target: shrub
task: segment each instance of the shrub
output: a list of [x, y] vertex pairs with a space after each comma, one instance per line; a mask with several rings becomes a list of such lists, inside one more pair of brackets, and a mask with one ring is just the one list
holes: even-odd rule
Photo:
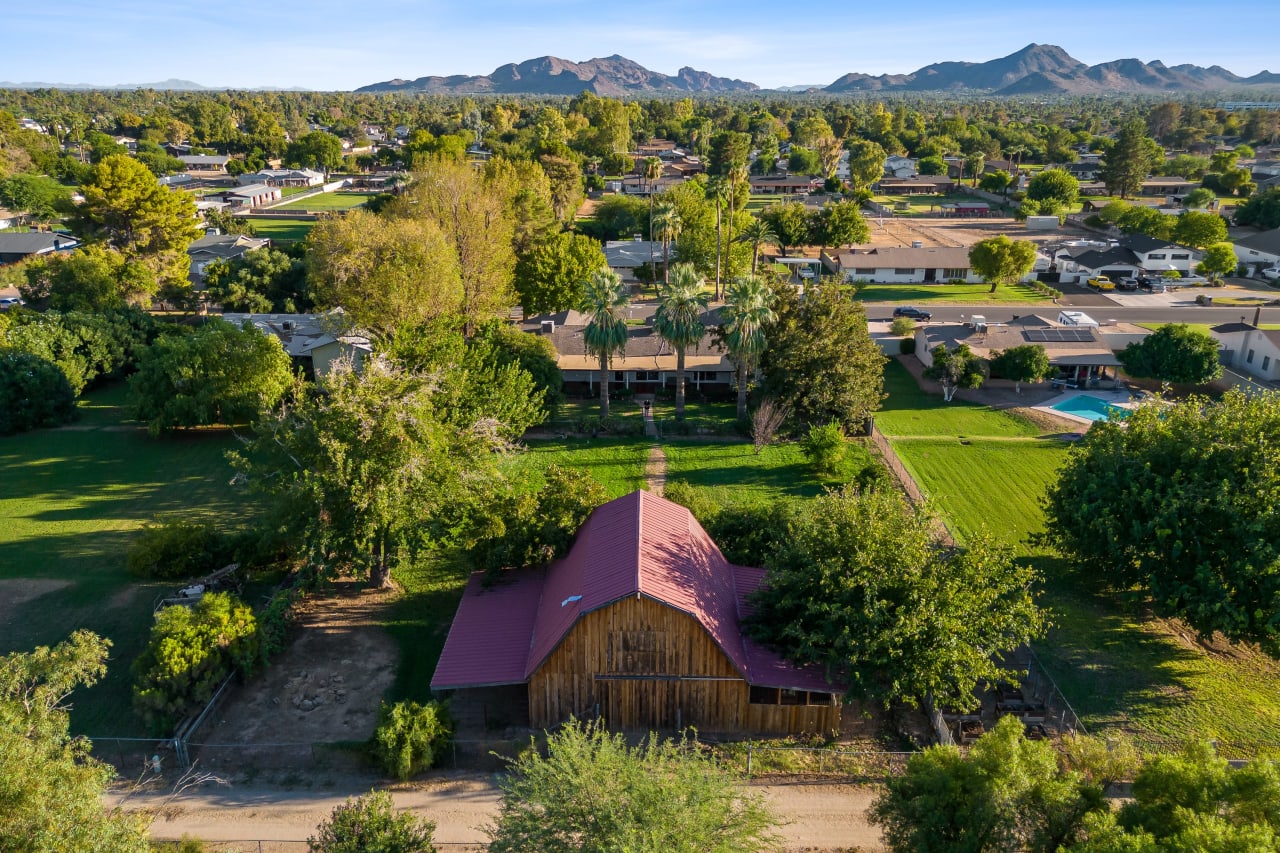
[[37, 428], [61, 425], [75, 418], [75, 393], [62, 371], [57, 365], [42, 357], [15, 350], [0, 350], [0, 436]]
[[664, 486], [663, 498], [687, 508], [701, 524], [705, 525], [716, 516], [720, 509], [719, 505], [702, 490], [683, 480], [677, 480], [669, 479]]
[[368, 794], [335, 807], [330, 817], [319, 825], [316, 835], [307, 840], [309, 853], [415, 853], [434, 853], [433, 835], [436, 823], [418, 818], [408, 811], [396, 814], [393, 809], [394, 803], [390, 793], [383, 791]]
[[891, 321], [890, 332], [896, 336], [911, 336], [915, 331], [916, 325], [914, 320], [909, 317], [896, 317]]
[[415, 774], [432, 766], [452, 739], [452, 721], [443, 705], [435, 701], [422, 705], [411, 701], [389, 705], [384, 702], [381, 706], [379, 722], [373, 737], [373, 752], [383, 771], [402, 781], [407, 780]]
[[807, 437], [802, 441], [802, 449], [817, 472], [823, 475], [834, 475], [847, 455], [847, 445], [844, 433], [839, 423], [834, 420], [823, 425], [814, 425], [810, 427]]
[[134, 663], [134, 707], [156, 733], [167, 731], [182, 717], [195, 711], [208, 702], [217, 686], [234, 671], [252, 672], [261, 659], [260, 636], [252, 609], [231, 593], [207, 593], [193, 607], [171, 606], [158, 614], [145, 650]]
[[725, 507], [708, 519], [699, 518], [706, 531], [732, 564], [747, 566], [762, 566], [789, 541], [799, 512], [795, 501], [782, 500], [767, 504]]
[[909, 355], [914, 353], [916, 349], [916, 341], [914, 337], [909, 337], [903, 338], [899, 341], [899, 353], [905, 355]]
[[163, 579], [184, 579], [208, 573], [230, 562], [233, 554], [232, 542], [207, 522], [176, 518], [149, 525], [141, 530], [130, 546], [126, 560], [127, 569], [140, 577]]

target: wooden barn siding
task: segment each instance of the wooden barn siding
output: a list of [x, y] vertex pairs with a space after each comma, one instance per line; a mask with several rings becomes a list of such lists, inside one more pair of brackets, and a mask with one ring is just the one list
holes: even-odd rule
[[777, 706], [748, 704], [748, 684], [699, 623], [690, 616], [649, 599], [632, 597], [585, 615], [529, 680], [530, 723], [535, 727], [550, 727], [571, 717], [590, 718], [598, 711], [610, 727], [618, 729], [669, 729], [692, 726], [708, 732], [823, 733], [839, 729], [840, 706]]

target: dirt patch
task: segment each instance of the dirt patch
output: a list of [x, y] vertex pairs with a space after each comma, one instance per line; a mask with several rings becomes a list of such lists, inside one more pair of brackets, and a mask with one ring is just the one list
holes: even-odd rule
[[1014, 234], [1018, 239], [1031, 241], [1040, 244], [1087, 236], [1090, 232], [1068, 225], [1054, 231], [1026, 231], [1024, 225], [1011, 218], [963, 219], [914, 217], [910, 218], [885, 218], [867, 217], [870, 228], [870, 245], [878, 247], [909, 246], [919, 240], [924, 246], [967, 247], [979, 241], [1003, 234]]
[[656, 445], [650, 448], [646, 463], [646, 482], [648, 490], [660, 496], [664, 494], [667, 475], [667, 459], [661, 446]]
[[1010, 412], [1032, 423], [1046, 435], [1060, 436], [1065, 434], [1073, 436], [1085, 432], [1088, 427], [1084, 424], [1050, 414], [1044, 410], [1027, 407], [1014, 407], [1009, 409]]
[[232, 744], [311, 744], [367, 740], [375, 729], [380, 701], [394, 680], [399, 649], [378, 623], [395, 593], [358, 590], [353, 583], [330, 594], [307, 599], [300, 606], [296, 637], [286, 652], [260, 677], [239, 689], [223, 708], [217, 723], [208, 733], [206, 742]]
[[72, 582], [68, 580], [27, 578], [0, 579], [0, 625], [6, 624], [12, 619], [16, 617], [21, 606], [39, 597], [71, 586]]

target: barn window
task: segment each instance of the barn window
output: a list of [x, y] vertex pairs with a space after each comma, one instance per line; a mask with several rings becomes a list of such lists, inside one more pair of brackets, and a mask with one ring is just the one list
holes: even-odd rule
[[806, 691], [781, 689], [780, 705], [806, 705], [807, 697]]
[[749, 690], [749, 703], [759, 705], [775, 705], [780, 704], [779, 699], [779, 690], [776, 688], [757, 686], [752, 685]]
[[651, 674], [659, 672], [659, 643], [658, 632], [650, 631], [619, 631], [610, 633], [607, 651], [607, 666], [609, 672], [627, 674]]

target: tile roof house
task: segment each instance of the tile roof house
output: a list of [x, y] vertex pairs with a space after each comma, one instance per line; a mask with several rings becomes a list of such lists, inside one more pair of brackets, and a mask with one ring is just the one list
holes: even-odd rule
[[712, 732], [825, 733], [839, 728], [842, 686], [831, 683], [819, 668], [796, 666], [744, 634], [743, 621], [751, 612], [746, 598], [764, 582], [764, 570], [731, 565], [687, 509], [642, 490], [599, 506], [580, 529], [567, 555], [543, 569], [518, 569], [486, 587], [483, 572], [472, 575], [450, 629], [430, 686], [436, 691], [504, 687], [527, 692], [530, 725], [541, 729], [573, 717], [602, 717], [612, 728], [649, 730], [691, 726]]

